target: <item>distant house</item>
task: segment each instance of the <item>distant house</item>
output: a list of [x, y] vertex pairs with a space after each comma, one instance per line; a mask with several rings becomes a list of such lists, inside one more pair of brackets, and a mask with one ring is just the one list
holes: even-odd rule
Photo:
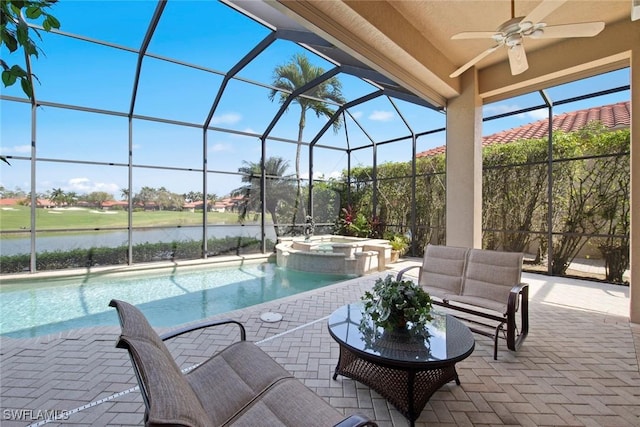
[[244, 196], [240, 195], [241, 196], [228, 197], [224, 198], [213, 203], [212, 207], [212, 211], [219, 212], [230, 212], [237, 211], [239, 207], [244, 201]]
[[105, 210], [122, 209], [127, 210], [128, 208], [129, 203], [126, 201], [115, 201], [112, 200], [108, 201], [102, 202], [102, 209]]
[[[0, 199], [0, 207], [9, 207], [21, 205], [26, 206], [31, 206], [31, 199], [28, 197], [24, 197], [22, 198], [6, 198]], [[56, 207], [56, 204], [50, 200], [46, 199], [37, 199], [36, 202], [37, 207], [47, 209]]]
[[[598, 121], [611, 130], [629, 128], [631, 116], [631, 105], [629, 101], [585, 109], [553, 116], [553, 129], [571, 132], [584, 128], [587, 124], [593, 121]], [[545, 137], [548, 133], [548, 120], [544, 119], [532, 123], [483, 137], [482, 143], [483, 147], [495, 144], [502, 144], [525, 139], [536, 139]], [[417, 158], [433, 156], [447, 152], [444, 145], [415, 154]]]
[[217, 201], [215, 202], [214, 202], [212, 207], [212, 211], [219, 212], [225, 212], [228, 206], [226, 205], [228, 204], [222, 201]]
[[195, 212], [195, 210], [202, 210], [204, 205], [204, 201], [196, 201], [194, 202], [185, 202], [182, 207], [183, 210], [192, 211], [190, 212]]
[[0, 207], [11, 207], [21, 204], [19, 203], [25, 199], [9, 198], [3, 198], [1, 199], [0, 200]]

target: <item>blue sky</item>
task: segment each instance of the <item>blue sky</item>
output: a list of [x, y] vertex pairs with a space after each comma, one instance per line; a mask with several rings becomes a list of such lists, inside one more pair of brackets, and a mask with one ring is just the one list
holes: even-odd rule
[[[83, 1], [61, 0], [52, 11], [62, 24], [62, 31], [117, 45], [124, 49], [116, 49], [54, 34], [43, 34], [41, 46], [45, 53], [32, 66], [40, 81], [35, 89], [38, 100], [123, 113], [127, 113], [130, 106], [137, 55], [127, 50], [139, 48], [156, 5], [156, 1]], [[44, 192], [56, 188], [79, 193], [107, 191], [119, 198], [128, 181], [127, 167], [100, 165], [104, 162], [126, 164], [128, 160], [128, 122], [127, 118], [41, 106], [37, 114], [37, 145], [39, 158], [72, 160], [86, 163], [37, 162], [37, 192]], [[206, 1], [170, 0], [148, 49], [149, 53], [222, 72], [227, 71], [269, 33], [268, 29], [222, 4]], [[207, 116], [222, 80], [221, 75], [153, 58], [146, 58], [143, 63], [134, 114], [202, 125]], [[133, 161], [136, 165], [202, 169], [202, 129], [141, 120], [133, 120]], [[212, 125], [256, 135], [263, 133], [280, 105], [267, 99], [270, 90], [238, 81], [231, 81], [213, 119]], [[208, 179], [209, 191], [221, 196], [240, 186], [240, 178], [234, 174], [245, 161], [258, 162], [261, 150], [257, 137], [209, 131], [207, 148], [209, 169], [221, 171]], [[378, 98], [349, 111], [376, 141], [405, 136], [408, 132], [391, 103], [384, 98]], [[30, 107], [26, 105], [2, 100], [1, 105], [2, 155], [28, 156], [30, 144]], [[164, 187], [178, 193], [202, 189], [201, 175], [195, 172], [141, 167], [134, 170], [133, 193], [143, 186]], [[271, 84], [273, 69], [304, 49], [287, 41], [277, 41], [238, 74], [240, 78]], [[628, 70], [622, 70], [582, 82], [547, 89], [553, 99], [563, 99], [594, 91], [628, 84]], [[394, 101], [415, 132], [445, 127], [445, 115], [401, 101]], [[319, 149], [314, 152], [315, 173], [333, 177], [347, 167], [347, 155], [337, 150]], [[10, 168], [2, 164], [1, 184], [9, 189], [21, 188], [29, 191], [29, 161], [14, 159]], [[369, 138], [349, 119], [338, 135], [328, 132], [318, 143], [334, 147], [344, 147], [346, 131], [352, 147], [369, 145]], [[543, 103], [536, 93], [485, 106], [485, 115], [494, 115]], [[484, 135], [532, 122], [547, 116], [543, 110], [485, 123]], [[293, 104], [270, 134], [277, 138], [296, 139], [299, 108]], [[339, 74], [345, 99], [353, 100], [376, 89], [353, 76]], [[411, 160], [411, 144], [385, 144], [378, 150], [378, 162]], [[556, 113], [627, 100], [627, 92], [555, 108]], [[291, 158], [289, 173], [294, 172], [295, 145], [271, 140], [267, 145], [267, 155]], [[418, 152], [444, 144], [444, 132], [419, 139]], [[309, 113], [303, 139], [309, 141], [325, 123]], [[352, 165], [371, 165], [371, 149], [353, 152]], [[333, 65], [311, 53], [307, 53], [314, 64], [329, 70]], [[2, 94], [24, 98], [19, 87], [2, 88]], [[18, 55], [12, 55], [3, 47], [1, 55], [8, 63], [20, 63]], [[303, 173], [307, 174], [308, 151], [303, 148], [301, 161]]]

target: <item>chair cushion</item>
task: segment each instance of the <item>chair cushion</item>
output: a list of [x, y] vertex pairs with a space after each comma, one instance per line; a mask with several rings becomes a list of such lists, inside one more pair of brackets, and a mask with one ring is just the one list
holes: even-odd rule
[[490, 300], [506, 306], [510, 291], [513, 286], [520, 283], [523, 257], [523, 253], [491, 251], [487, 250], [473, 249], [469, 252], [463, 287], [462, 295], [466, 297], [476, 297], [481, 299]]
[[149, 403], [146, 426], [157, 426], [176, 425], [192, 427], [202, 427], [214, 425], [209, 418], [196, 395], [179, 369], [172, 358], [168, 358], [164, 352], [149, 341], [138, 338], [121, 337], [121, 342], [128, 347], [132, 360], [137, 367], [142, 378], [142, 383], [146, 386]]
[[456, 295], [450, 294], [445, 296], [445, 300], [446, 299], [455, 306], [455, 303], [460, 303], [472, 306], [472, 309], [478, 310], [478, 308], [493, 311], [501, 314], [502, 315], [506, 315], [507, 307], [507, 299], [504, 300], [504, 303], [484, 298], [474, 296], [460, 295]]
[[194, 392], [200, 399], [201, 404], [215, 425], [224, 425], [256, 397], [279, 380], [293, 376], [283, 368], [255, 344], [244, 341], [233, 344], [199, 366], [186, 374], [186, 378]]
[[419, 284], [425, 288], [431, 295], [441, 298], [446, 294], [461, 294], [462, 284], [465, 268], [465, 260], [469, 249], [457, 247], [432, 245], [429, 244], [425, 249], [423, 264], [419, 276]]
[[117, 345], [121, 346], [124, 338], [132, 340], [144, 340], [150, 343], [163, 353], [164, 357], [175, 365], [175, 369], [179, 369], [172, 356], [165, 344], [149, 323], [143, 313], [135, 306], [123, 301], [116, 300], [112, 300], [111, 305], [116, 307], [120, 319], [121, 327], [121, 333], [120, 340]]
[[148, 321], [142, 312], [135, 306], [126, 302], [113, 299], [109, 305], [116, 307], [119, 317], [121, 325], [121, 335], [125, 337], [136, 339], [143, 339], [153, 343], [156, 347], [160, 348], [165, 346], [163, 342]]
[[334, 408], [299, 381], [294, 379], [287, 378], [279, 381], [261, 395], [259, 399], [250, 405], [227, 425], [246, 427], [296, 426], [313, 427], [328, 426], [337, 424], [344, 419], [344, 415]]

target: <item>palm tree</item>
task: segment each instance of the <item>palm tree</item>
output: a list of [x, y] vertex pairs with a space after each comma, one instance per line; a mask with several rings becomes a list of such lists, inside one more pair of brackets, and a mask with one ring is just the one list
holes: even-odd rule
[[[265, 200], [265, 210], [270, 213], [275, 228], [276, 236], [280, 236], [277, 225], [277, 211], [279, 206], [281, 206], [291, 199], [291, 191], [290, 182], [284, 178], [287, 169], [289, 165], [287, 161], [280, 157], [270, 157], [265, 162], [265, 173], [266, 177], [265, 190], [266, 195]], [[242, 181], [247, 184], [231, 192], [233, 196], [241, 195], [244, 197], [241, 211], [240, 212], [240, 219], [244, 220], [250, 210], [256, 211], [260, 208], [261, 198], [261, 167], [260, 163], [243, 161], [244, 166], [240, 167], [237, 171], [243, 174]]]
[[[325, 101], [331, 101], [343, 105], [346, 101], [341, 92], [341, 83], [337, 77], [331, 77], [304, 93], [312, 98], [297, 97], [293, 102], [299, 105], [301, 109], [300, 114], [295, 164], [295, 171], [297, 183], [295, 205], [292, 222], [295, 226], [301, 198], [300, 154], [304, 128], [306, 123], [306, 114], [308, 110], [315, 112], [316, 116], [330, 118], [336, 110], [331, 109]], [[278, 100], [283, 105], [290, 93], [319, 77], [326, 72], [323, 68], [312, 64], [304, 53], [298, 53], [293, 56], [289, 63], [277, 66], [274, 70], [272, 86], [276, 88], [270, 91], [269, 98], [272, 102], [278, 95]], [[338, 131], [343, 123], [339, 117], [332, 123], [334, 132]]]
[[56, 206], [59, 206], [63, 204], [66, 200], [66, 196], [64, 191], [60, 188], [53, 188], [51, 194], [49, 198]]
[[67, 192], [65, 195], [65, 201], [69, 207], [75, 205], [78, 200], [78, 194], [75, 192]]

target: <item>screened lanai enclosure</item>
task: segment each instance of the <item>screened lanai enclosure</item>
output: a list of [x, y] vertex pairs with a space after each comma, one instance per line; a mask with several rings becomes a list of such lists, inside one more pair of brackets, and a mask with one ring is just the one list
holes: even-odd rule
[[[436, 107], [264, 3], [240, 1], [103, 1], [82, 2], [60, 1], [49, 10], [60, 22], [60, 29], [43, 30], [36, 18], [30, 25], [40, 33], [38, 58], [11, 53], [3, 43], [2, 58], [7, 64], [17, 64], [35, 74], [31, 99], [17, 84], [2, 89], [1, 273], [6, 274], [272, 252], [278, 238], [308, 233], [406, 239], [410, 255], [420, 256], [425, 243], [445, 244], [446, 108]], [[616, 71], [484, 106], [483, 247], [527, 253], [527, 268], [552, 274], [575, 274], [574, 261], [584, 260], [603, 271], [582, 274], [623, 283], [629, 262], [629, 115], [628, 68]], [[546, 123], [544, 130], [493, 143], [490, 136], [538, 122]], [[556, 126], [555, 119], [583, 111], [593, 111], [581, 125]]]

